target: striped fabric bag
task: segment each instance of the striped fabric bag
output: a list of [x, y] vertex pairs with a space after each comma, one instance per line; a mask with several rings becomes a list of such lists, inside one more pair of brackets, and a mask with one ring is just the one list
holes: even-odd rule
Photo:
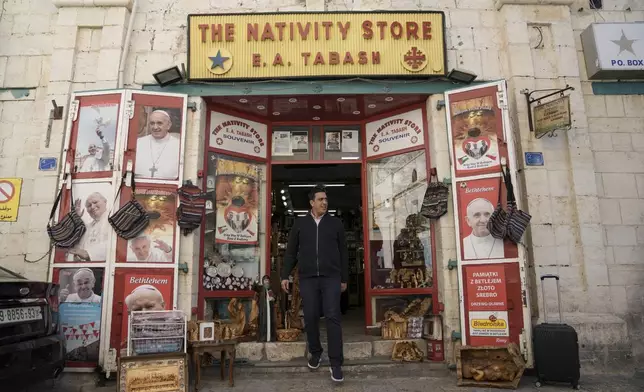
[[56, 247], [63, 248], [70, 248], [76, 245], [80, 240], [86, 231], [86, 225], [76, 211], [73, 204], [73, 197], [72, 188], [70, 185], [70, 210], [58, 223], [54, 223], [54, 219], [57, 209], [62, 197], [63, 190], [65, 187], [66, 181], [61, 188], [58, 194], [50, 214], [49, 220], [47, 226], [47, 232], [52, 242]]
[[[108, 221], [119, 237], [123, 238], [127, 240], [135, 238], [146, 229], [150, 221], [148, 214], [144, 207], [135, 199], [135, 186], [134, 179], [132, 179], [132, 195], [130, 200], [113, 214], [108, 217]], [[119, 196], [124, 184], [125, 176], [114, 199], [117, 204], [119, 201]]]

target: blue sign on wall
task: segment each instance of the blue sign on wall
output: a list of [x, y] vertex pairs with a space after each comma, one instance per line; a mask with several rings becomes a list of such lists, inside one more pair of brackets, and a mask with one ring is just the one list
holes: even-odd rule
[[525, 158], [526, 166], [543, 166], [544, 164], [544, 160], [543, 153], [541, 152], [525, 152]]
[[57, 158], [53, 157], [41, 157], [39, 160], [39, 171], [51, 171], [56, 170], [57, 166]]

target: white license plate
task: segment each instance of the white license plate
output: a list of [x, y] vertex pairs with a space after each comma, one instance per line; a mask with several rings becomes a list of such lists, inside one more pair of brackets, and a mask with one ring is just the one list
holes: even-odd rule
[[41, 320], [43, 317], [41, 308], [37, 306], [33, 307], [12, 308], [4, 309], [0, 309], [0, 324], [16, 323], [30, 321]]

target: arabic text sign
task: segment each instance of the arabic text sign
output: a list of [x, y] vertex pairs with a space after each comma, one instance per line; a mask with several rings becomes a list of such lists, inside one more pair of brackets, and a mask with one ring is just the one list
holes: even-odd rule
[[565, 96], [544, 104], [539, 105], [534, 108], [533, 116], [534, 120], [534, 128], [536, 136], [559, 129], [570, 127], [571, 123], [570, 102], [570, 98]]
[[20, 199], [21, 188], [22, 182], [22, 178], [0, 178], [0, 222], [17, 222]]

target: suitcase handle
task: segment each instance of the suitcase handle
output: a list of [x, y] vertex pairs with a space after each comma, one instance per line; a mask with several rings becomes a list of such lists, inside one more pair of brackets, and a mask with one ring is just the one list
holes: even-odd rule
[[545, 279], [556, 279], [557, 294], [557, 298], [559, 317], [560, 323], [563, 323], [562, 309], [561, 307], [560, 284], [559, 286], [560, 279], [558, 275], [550, 274], [545, 274], [540, 277], [542, 289], [543, 304], [544, 318], [544, 322], [547, 323], [548, 321], [547, 311], [546, 304], [545, 287], [544, 282]]

